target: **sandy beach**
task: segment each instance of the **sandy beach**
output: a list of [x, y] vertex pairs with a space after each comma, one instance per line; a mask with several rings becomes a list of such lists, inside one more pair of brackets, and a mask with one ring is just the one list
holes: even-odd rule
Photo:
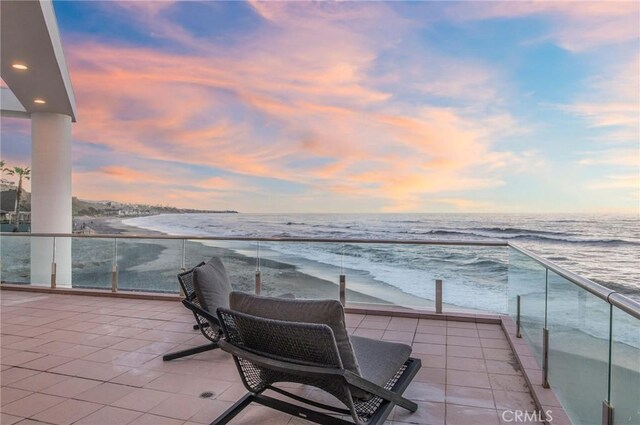
[[[124, 290], [174, 292], [178, 291], [176, 273], [182, 268], [182, 242], [174, 240], [132, 240], [122, 240], [118, 243], [119, 263], [119, 287]], [[260, 268], [262, 287], [262, 294], [275, 296], [290, 293], [302, 298], [339, 298], [338, 275], [333, 282], [302, 272], [294, 265], [267, 259], [261, 259]], [[255, 287], [256, 260], [216, 243], [210, 242], [186, 241], [185, 246], [185, 268], [189, 268], [214, 256], [222, 258], [235, 290], [252, 292]], [[105, 256], [110, 250], [111, 242], [106, 240], [86, 239], [77, 241], [85, 246], [78, 251], [92, 257], [92, 267], [74, 268], [74, 286], [95, 288], [110, 286], [110, 276], [106, 272], [110, 267], [110, 262]], [[163, 233], [127, 225], [119, 218], [79, 217], [75, 219], [75, 227], [81, 227], [83, 223], [90, 229], [91, 234], [143, 235], [148, 236], [163, 235]], [[412, 305], [416, 304], [416, 297], [388, 285], [382, 291], [377, 287], [377, 293], [383, 292], [384, 296], [371, 296], [358, 291], [347, 289], [347, 301], [352, 302], [374, 304], [391, 304]], [[433, 303], [427, 299], [422, 301], [423, 308], [430, 308]], [[105, 261], [95, 261], [102, 257]]]

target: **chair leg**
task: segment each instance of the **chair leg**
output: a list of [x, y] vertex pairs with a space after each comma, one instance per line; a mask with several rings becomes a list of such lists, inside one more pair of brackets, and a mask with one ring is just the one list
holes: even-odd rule
[[254, 402], [291, 415], [302, 418], [315, 423], [327, 425], [354, 425], [353, 422], [342, 420], [342, 419], [287, 402], [260, 394], [247, 393], [247, 394], [211, 423], [209, 425], [222, 425], [226, 424], [236, 416], [246, 407], [251, 403]]
[[200, 353], [208, 351], [219, 348], [216, 342], [204, 345], [195, 347], [180, 351], [167, 354], [163, 356], [163, 361], [168, 361]]
[[221, 415], [212, 422], [211, 421], [210, 425], [222, 425], [226, 424], [230, 421], [236, 416], [246, 407], [254, 400], [255, 396], [253, 393], [248, 393], [235, 403]]

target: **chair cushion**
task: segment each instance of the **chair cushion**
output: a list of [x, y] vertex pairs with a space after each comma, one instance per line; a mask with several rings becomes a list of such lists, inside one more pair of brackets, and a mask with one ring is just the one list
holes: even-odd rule
[[360, 375], [360, 370], [346, 328], [343, 306], [337, 300], [299, 300], [267, 297], [248, 294], [240, 292], [232, 292], [230, 296], [230, 309], [243, 313], [264, 318], [284, 321], [323, 324], [328, 325], [332, 330], [341, 359], [344, 368]]
[[215, 314], [216, 309], [220, 307], [229, 308], [229, 295], [231, 292], [231, 286], [224, 266], [221, 260], [217, 257], [213, 257], [205, 264], [194, 269], [193, 278], [193, 284], [199, 302], [202, 308], [210, 313]]
[[400, 368], [408, 359], [411, 353], [412, 348], [408, 345], [377, 340], [355, 336], [351, 336], [350, 338], [353, 349], [359, 365], [362, 377], [382, 387], [393, 377]]

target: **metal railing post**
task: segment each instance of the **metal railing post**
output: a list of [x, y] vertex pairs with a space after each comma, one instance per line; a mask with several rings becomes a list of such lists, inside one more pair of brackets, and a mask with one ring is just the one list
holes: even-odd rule
[[52, 239], [52, 253], [51, 274], [50, 285], [52, 289], [55, 289], [57, 284], [57, 280], [56, 259], [56, 238], [55, 235]]
[[256, 252], [256, 261], [255, 282], [255, 293], [256, 295], [260, 295], [261, 291], [261, 282], [260, 261], [260, 241], [257, 241]]
[[[182, 273], [186, 271], [186, 239], [182, 239], [181, 260], [181, 267], [180, 272]], [[179, 285], [179, 293], [181, 297], [186, 297], [186, 295], [183, 290], [181, 285]]]
[[603, 401], [602, 408], [602, 425], [613, 425], [614, 423], [614, 410], [613, 406], [608, 403], [607, 401]]
[[181, 272], [187, 271], [186, 270], [186, 241], [184, 238], [182, 241], [181, 264]]
[[117, 255], [118, 257], [117, 248], [117, 238], [114, 238], [114, 253], [112, 263], [112, 289], [111, 287], [112, 292], [117, 292], [118, 290], [118, 272]]
[[435, 284], [435, 309], [437, 314], [442, 314], [443, 310], [442, 305], [443, 299], [442, 301], [443, 295], [442, 280], [440, 279], [436, 279]]
[[344, 272], [344, 254], [345, 246], [343, 243], [341, 247], [340, 262], [339, 288], [339, 298], [340, 302], [344, 307], [346, 304], [346, 276]]
[[516, 302], [517, 300], [517, 307], [516, 328], [516, 337], [518, 338], [522, 338], [521, 331], [521, 296], [517, 294]]
[[608, 372], [607, 399], [602, 402], [602, 425], [614, 425], [614, 408], [611, 403], [612, 372], [613, 352], [613, 305], [609, 304], [609, 329], [608, 352]]
[[543, 355], [542, 386], [545, 388], [550, 388], [548, 379], [549, 373], [549, 330], [545, 327], [543, 330]]

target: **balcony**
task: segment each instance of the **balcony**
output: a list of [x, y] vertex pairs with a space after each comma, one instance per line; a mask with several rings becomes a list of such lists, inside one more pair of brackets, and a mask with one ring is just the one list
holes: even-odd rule
[[[236, 289], [274, 295], [290, 291], [302, 298], [333, 298], [345, 301], [349, 328], [352, 334], [413, 344], [413, 352], [423, 360], [423, 369], [406, 393], [421, 405], [413, 416], [397, 409], [390, 417], [391, 423], [451, 424], [474, 425], [514, 422], [516, 412], [528, 412], [530, 421], [550, 411], [551, 423], [600, 424], [613, 410], [613, 424], [637, 424], [639, 420], [636, 401], [640, 398], [640, 340], [637, 303], [506, 242], [387, 241], [282, 239], [111, 236], [104, 235], [2, 234], [2, 397], [4, 425], [26, 418], [53, 423], [209, 423], [244, 393], [230, 356], [218, 350], [171, 362], [162, 362], [161, 354], [203, 343], [202, 335], [191, 329], [192, 315], [180, 305], [175, 273], [211, 255], [222, 255]], [[398, 249], [444, 262], [441, 283], [424, 281], [424, 297], [391, 292], [357, 267], [358, 249], [379, 249], [381, 262], [393, 260], [388, 254]], [[450, 254], [472, 254], [481, 261], [489, 257], [502, 266], [485, 275], [471, 265], [453, 270], [444, 267]], [[300, 423], [304, 421], [255, 406], [233, 423]], [[39, 282], [31, 274], [30, 248], [48, 246], [52, 274]], [[54, 250], [70, 243], [72, 250], [70, 271], [74, 284], [61, 280]], [[322, 269], [291, 254], [312, 245], [326, 253]], [[459, 293], [470, 290], [464, 283], [473, 282], [473, 301], [464, 301]], [[295, 387], [305, 397], [323, 397], [311, 388]], [[199, 396], [206, 392], [214, 394], [206, 399]]]

